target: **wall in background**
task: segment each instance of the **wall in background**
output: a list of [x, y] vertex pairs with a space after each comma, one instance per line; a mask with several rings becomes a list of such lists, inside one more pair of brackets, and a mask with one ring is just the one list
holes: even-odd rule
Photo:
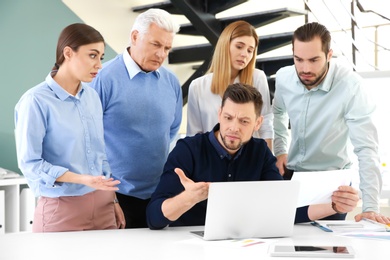
[[[0, 48], [2, 52], [0, 59], [0, 161], [0, 167], [6, 168], [16, 172], [20, 172], [17, 166], [14, 136], [14, 121], [13, 117], [15, 105], [23, 93], [28, 89], [43, 81], [51, 69], [55, 61], [55, 53], [58, 36], [62, 29], [69, 24], [83, 21], [76, 15], [60, 0], [0, 0]], [[107, 60], [112, 58], [117, 54], [107, 45], [105, 52], [105, 59]]]
[[[133, 21], [138, 14], [131, 11], [131, 7], [154, 2], [158, 0], [133, 0], [129, 1], [117, 0], [108, 1], [104, 0], [33, 0], [0, 0], [0, 47], [2, 51], [0, 62], [0, 88], [1, 92], [0, 99], [0, 166], [15, 171], [20, 172], [17, 167], [15, 145], [13, 131], [14, 127], [13, 114], [15, 105], [23, 93], [28, 89], [43, 81], [55, 61], [55, 51], [57, 39], [60, 32], [66, 25], [76, 22], [84, 22], [93, 26], [101, 32], [110, 46], [106, 47], [105, 61], [114, 57], [117, 52], [122, 52], [127, 45], [130, 31]], [[387, 116], [389, 109], [389, 104], [387, 100], [390, 78], [387, 74], [376, 79], [364, 74], [368, 86], [375, 88], [374, 98], [378, 105], [379, 116], [377, 118], [380, 139], [381, 157], [388, 170], [390, 163], [390, 140], [388, 136]], [[258, 9], [246, 8], [247, 12], [251, 12], [280, 7], [282, 2], [286, 2], [284, 6], [300, 9], [302, 4], [301, 0], [276, 0], [270, 3], [259, 5]], [[288, 31], [287, 27], [284, 23], [288, 22], [294, 30], [298, 23], [302, 23], [302, 19], [290, 18], [275, 25], [261, 28], [258, 34], [267, 35], [276, 30], [275, 26], [279, 27]], [[187, 77], [192, 74], [191, 63], [182, 65], [168, 65], [178, 76], [182, 83]], [[174, 42], [174, 46], [187, 45], [190, 37], [177, 35]], [[223, 13], [218, 16], [227, 16], [245, 12], [241, 10], [234, 10], [230, 13]], [[185, 133], [186, 115], [185, 108], [181, 133]], [[191, 36], [191, 44], [206, 42], [197, 38], [195, 42]], [[186, 23], [185, 19], [178, 17], [180, 23]], [[291, 46], [287, 46], [287, 53], [291, 54]], [[254, 3], [258, 0], [248, 1]]]
[[383, 175], [384, 183], [390, 190], [390, 130], [389, 119], [390, 104], [388, 98], [390, 95], [390, 71], [375, 71], [371, 72], [363, 72], [359, 73], [364, 79], [365, 85], [367, 88], [370, 96], [374, 101], [376, 105], [376, 111], [373, 118], [375, 124], [377, 128], [379, 141], [379, 153], [381, 160], [381, 171]]

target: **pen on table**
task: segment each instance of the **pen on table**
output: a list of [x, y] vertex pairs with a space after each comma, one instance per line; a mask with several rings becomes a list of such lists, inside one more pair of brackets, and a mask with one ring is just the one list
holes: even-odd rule
[[325, 227], [314, 221], [315, 222], [311, 222], [311, 225], [315, 226], [326, 232], [334, 232], [330, 229]]

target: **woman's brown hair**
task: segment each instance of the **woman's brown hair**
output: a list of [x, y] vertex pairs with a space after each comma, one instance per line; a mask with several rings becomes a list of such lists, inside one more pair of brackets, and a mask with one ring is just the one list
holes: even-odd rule
[[87, 45], [92, 43], [103, 42], [104, 44], [104, 39], [102, 35], [98, 31], [92, 27], [88, 25], [80, 23], [74, 23], [64, 28], [61, 33], [58, 40], [56, 51], [56, 61], [52, 70], [52, 76], [54, 76], [57, 72], [62, 63], [64, 62], [65, 58], [63, 54], [63, 51], [66, 46], [69, 46], [73, 51], [77, 51], [80, 46]]

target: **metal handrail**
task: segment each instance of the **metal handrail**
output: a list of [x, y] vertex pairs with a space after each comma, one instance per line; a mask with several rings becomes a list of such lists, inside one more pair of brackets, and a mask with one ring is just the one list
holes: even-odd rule
[[[337, 24], [341, 31], [342, 31], [347, 35], [350, 40], [354, 50], [360, 54], [365, 63], [376, 70], [380, 70], [377, 66], [372, 64], [366, 60], [365, 55], [360, 51], [359, 44], [354, 38], [353, 36], [349, 36], [350, 34], [340, 23], [339, 19], [335, 16], [326, 1], [322, 0], [323, 5], [325, 6], [331, 16]], [[353, 26], [357, 29], [362, 32], [364, 31], [357, 22], [356, 18], [352, 12], [344, 5], [342, 1], [340, 1], [342, 6], [350, 18], [352, 23], [351, 27]], [[332, 42], [338, 47], [341, 53], [348, 61], [355, 71], [357, 67], [354, 61], [350, 59], [348, 55], [346, 55], [345, 51], [338, 45], [336, 41], [332, 39]], [[374, 13], [383, 18], [389, 20], [388, 18], [378, 13], [371, 10], [364, 10], [361, 4], [357, 0], [353, 0], [352, 5], [355, 1], [359, 9], [359, 11], [367, 13], [368, 12]], [[370, 39], [363, 33], [362, 34], [367, 41], [373, 44], [375, 48], [379, 47], [383, 50], [390, 51], [390, 49]], [[306, 6], [317, 21], [319, 20], [315, 13], [310, 7], [311, 3], [307, 0], [303, 0]], [[351, 28], [352, 31], [355, 28]]]

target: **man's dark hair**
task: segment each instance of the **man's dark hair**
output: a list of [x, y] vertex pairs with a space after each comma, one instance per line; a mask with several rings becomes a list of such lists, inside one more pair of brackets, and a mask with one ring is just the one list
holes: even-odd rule
[[330, 49], [331, 36], [330, 33], [327, 28], [323, 25], [316, 22], [311, 22], [313, 23], [308, 23], [296, 29], [293, 35], [292, 41], [293, 49], [294, 47], [294, 41], [297, 40], [301, 42], [308, 42], [312, 40], [316, 37], [320, 37], [322, 44], [322, 51], [327, 55]]
[[261, 114], [261, 112], [263, 104], [262, 95], [257, 89], [250, 85], [239, 83], [235, 83], [228, 86], [223, 95], [221, 107], [223, 107], [225, 103], [226, 100], [229, 99], [233, 102], [239, 104], [241, 104], [253, 102], [255, 107], [256, 116], [259, 117]]

